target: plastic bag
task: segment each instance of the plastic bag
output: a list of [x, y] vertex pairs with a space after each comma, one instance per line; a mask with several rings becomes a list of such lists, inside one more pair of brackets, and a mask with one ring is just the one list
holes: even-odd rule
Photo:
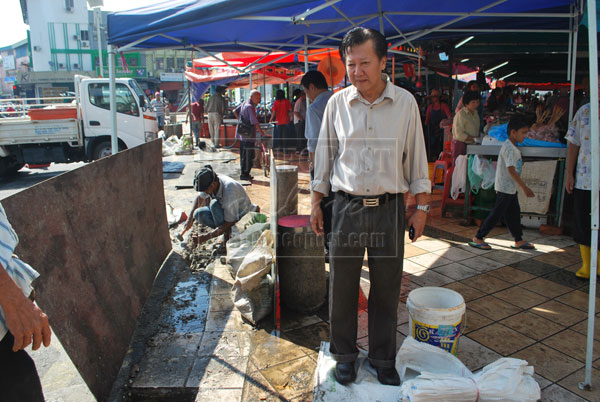
[[454, 200], [458, 199], [459, 194], [465, 192], [466, 176], [467, 158], [464, 154], [457, 157], [452, 177], [451, 195]]
[[[539, 386], [533, 377], [534, 369], [526, 361], [512, 358], [502, 358], [488, 365], [476, 374], [471, 373], [457, 357], [441, 349], [429, 344], [419, 342], [408, 336], [403, 343], [397, 355], [396, 362], [396, 367], [403, 381], [401, 389], [405, 401], [416, 402], [430, 402], [477, 401], [482, 402], [501, 401], [509, 401], [536, 402], [541, 396]], [[408, 380], [407, 375], [409, 369], [416, 372], [421, 373], [416, 377]]]
[[468, 160], [468, 176], [470, 185], [470, 189], [474, 194], [478, 194], [483, 178], [479, 174], [478, 170], [476, 170], [476, 165], [475, 161], [478, 160], [478, 155], [469, 155]]
[[246, 254], [241, 263], [234, 282], [232, 298], [236, 307], [246, 319], [254, 323], [258, 322], [272, 311], [273, 301], [272, 279], [268, 275], [271, 270], [271, 265], [275, 259], [274, 242], [274, 238], [273, 233], [269, 230], [264, 230], [252, 249]]
[[244, 259], [251, 251], [255, 246], [260, 237], [264, 231], [270, 228], [270, 223], [256, 223], [248, 226], [245, 230], [238, 234], [233, 236], [226, 244], [227, 252], [227, 263], [229, 266], [230, 272], [234, 278], [238, 273], [238, 271]]
[[[475, 155], [469, 170], [469, 180], [471, 184], [472, 191], [477, 194], [479, 187], [487, 190], [493, 186], [495, 182], [495, 170], [494, 166], [488, 159]], [[474, 190], [475, 182], [477, 184], [477, 188], [478, 189]], [[468, 162], [471, 163], [471, 158]]]

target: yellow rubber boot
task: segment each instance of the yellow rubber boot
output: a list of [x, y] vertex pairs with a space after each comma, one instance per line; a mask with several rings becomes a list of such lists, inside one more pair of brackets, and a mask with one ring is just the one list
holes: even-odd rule
[[580, 245], [580, 250], [582, 261], [582, 267], [574, 274], [578, 277], [588, 279], [590, 276], [590, 267], [591, 255], [591, 251], [590, 246]]

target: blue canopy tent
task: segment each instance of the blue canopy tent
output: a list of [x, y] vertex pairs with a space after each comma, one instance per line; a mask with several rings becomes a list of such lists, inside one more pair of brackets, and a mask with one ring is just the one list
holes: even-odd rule
[[[576, 62], [578, 25], [584, 10], [584, 0], [473, 0], [466, 2], [451, 0], [379, 0], [375, 1], [345, 0], [257, 0], [250, 2], [246, 0], [177, 0], [108, 15], [109, 59], [111, 81], [114, 89], [114, 49], [120, 51], [161, 48], [193, 49], [207, 55], [217, 51], [249, 50], [294, 52], [318, 48], [337, 47], [343, 35], [353, 26], [363, 26], [376, 29], [383, 33], [390, 43], [390, 53], [407, 54], [392, 48], [407, 44], [411, 46], [423, 40], [442, 38], [463, 38], [470, 35], [492, 34], [497, 32], [530, 33], [563, 33], [569, 48], [568, 70], [573, 85]], [[587, 0], [588, 17], [590, 78], [592, 117], [592, 148], [598, 147], [598, 89], [596, 0]], [[590, 388], [591, 383], [597, 256], [592, 252], [588, 330], [588, 341], [585, 381], [580, 386]], [[592, 250], [596, 247], [598, 240], [598, 201], [599, 155], [592, 152], [593, 179], [592, 200]], [[113, 152], [117, 151], [116, 130], [116, 109], [112, 98], [111, 107], [113, 118]], [[257, 62], [245, 68], [231, 67], [241, 72], [247, 72], [278, 61], [266, 63]]]

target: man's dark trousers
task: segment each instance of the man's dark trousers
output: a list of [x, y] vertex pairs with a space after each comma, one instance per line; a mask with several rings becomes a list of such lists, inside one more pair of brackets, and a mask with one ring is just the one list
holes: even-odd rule
[[21, 350], [17, 352], [11, 351], [15, 340], [9, 332], [0, 342], [0, 401], [5, 402], [44, 402], [44, 398], [40, 381], [34, 362], [29, 355], [25, 351]]
[[386, 200], [382, 200], [379, 206], [364, 206], [362, 199], [349, 196], [342, 192], [336, 192], [334, 196], [332, 226], [332, 234], [330, 246], [330, 303], [329, 301], [331, 335], [330, 352], [336, 362], [351, 362], [357, 359], [358, 351], [356, 346], [357, 326], [358, 294], [365, 249], [368, 253], [370, 288], [368, 304], [369, 360], [374, 367], [394, 367], [396, 351], [397, 313], [402, 277], [404, 245], [404, 202], [402, 194], [392, 195]]
[[255, 153], [255, 144], [254, 146], [255, 141], [253, 140], [240, 140], [240, 166], [242, 175], [249, 175], [253, 164]]

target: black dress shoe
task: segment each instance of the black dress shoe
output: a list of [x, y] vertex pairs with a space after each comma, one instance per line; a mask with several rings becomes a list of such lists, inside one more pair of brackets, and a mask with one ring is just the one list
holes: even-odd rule
[[400, 378], [395, 368], [389, 368], [375, 367], [377, 374], [378, 379], [381, 384], [397, 386], [401, 384]]
[[356, 378], [356, 373], [354, 363], [355, 362], [345, 363], [337, 362], [335, 369], [335, 377], [338, 383], [344, 385], [353, 382]]

